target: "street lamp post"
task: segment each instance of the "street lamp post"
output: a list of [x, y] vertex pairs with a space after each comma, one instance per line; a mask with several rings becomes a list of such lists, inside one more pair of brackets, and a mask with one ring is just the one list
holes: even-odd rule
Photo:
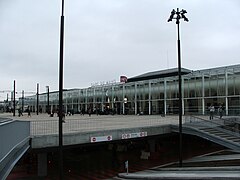
[[179, 97], [179, 166], [182, 167], [182, 86], [181, 69], [181, 57], [180, 40], [180, 31], [179, 29], [180, 19], [184, 19], [184, 21], [189, 21], [187, 17], [186, 19], [185, 13], [186, 15], [187, 11], [182, 9], [180, 12], [178, 7], [176, 12], [174, 9], [173, 9], [170, 16], [168, 20], [168, 22], [173, 21], [171, 20], [176, 19], [177, 28], [177, 32], [178, 40], [177, 38], [178, 52], [178, 70], [179, 88], [179, 93], [178, 91]]
[[50, 113], [50, 109], [49, 105], [50, 107], [49, 100], [49, 86], [46, 86], [47, 92], [47, 106], [46, 111], [49, 115]]
[[37, 83], [37, 94], [36, 92], [37, 98], [37, 102], [36, 107], [37, 105], [36, 109], [36, 113], [38, 116], [39, 112], [39, 83]]
[[24, 112], [24, 90], [22, 90], [22, 112]]
[[126, 112], [126, 108], [125, 110], [127, 102], [128, 98], [127, 100], [126, 96], [123, 100], [123, 113], [125, 116]]
[[15, 98], [16, 92], [16, 83], [14, 79], [14, 85], [13, 89], [14, 87], [13, 94], [13, 116], [15, 116], [16, 106], [16, 96]]
[[63, 180], [63, 142], [63, 124], [62, 126], [63, 120], [63, 62], [64, 44], [64, 0], [62, 0], [62, 10], [61, 14], [60, 31], [60, 46], [59, 71], [59, 113], [58, 111], [59, 119], [59, 179], [62, 180]]

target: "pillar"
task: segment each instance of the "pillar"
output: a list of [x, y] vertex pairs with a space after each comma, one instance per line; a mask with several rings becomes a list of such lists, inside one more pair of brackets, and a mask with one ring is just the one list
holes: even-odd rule
[[135, 115], [137, 115], [138, 111], [137, 113], [138, 109], [137, 104], [137, 83], [135, 81], [135, 96], [134, 100], [135, 108]]
[[230, 114], [228, 112], [228, 74], [226, 69], [225, 74], [225, 96], [226, 94], [225, 99], [225, 109], [226, 115]]
[[204, 74], [202, 74], [202, 115], [205, 115], [205, 85]]
[[125, 114], [125, 104], [124, 100], [125, 96], [125, 85], [123, 83], [123, 95], [122, 100], [123, 98], [122, 105], [123, 103], [122, 110], [123, 114]]
[[38, 157], [38, 168], [37, 166], [38, 170], [38, 176], [47, 176], [47, 153], [39, 153], [37, 157]]
[[181, 80], [182, 84], [181, 88], [182, 86], [182, 92], [181, 90], [182, 94], [182, 115], [186, 114], [185, 113], [185, 109], [184, 96], [184, 79], [182, 76], [182, 82]]
[[150, 153], [151, 152], [155, 152], [155, 140], [153, 139], [149, 139], [151, 140], [148, 140], [149, 148]]
[[148, 99], [149, 104], [148, 102], [149, 106], [149, 115], [151, 115], [151, 81], [149, 81], [149, 89], [148, 87], [149, 91], [149, 99], [148, 97], [149, 101]]
[[71, 99], [72, 101], [71, 110], [75, 109], [74, 108], [74, 94], [76, 93], [72, 92], [71, 95]]
[[85, 111], [89, 110], [88, 109], [88, 89], [86, 89], [85, 98]]
[[[116, 102], [115, 95], [115, 91], [114, 87], [116, 87], [112, 85], [111, 90], [111, 104], [112, 110], [116, 111], [114, 110], [116, 110], [115, 107], [115, 100]], [[116, 112], [115, 111], [115, 113], [116, 113]]]
[[103, 113], [104, 109], [104, 103], [105, 99], [104, 101], [105, 94], [104, 87], [102, 84], [102, 88], [101, 92], [102, 90], [101, 95], [101, 110]]
[[166, 99], [167, 99], [166, 89], [167, 83], [165, 78], [164, 80], [164, 113], [166, 116], [167, 112], [167, 103]]

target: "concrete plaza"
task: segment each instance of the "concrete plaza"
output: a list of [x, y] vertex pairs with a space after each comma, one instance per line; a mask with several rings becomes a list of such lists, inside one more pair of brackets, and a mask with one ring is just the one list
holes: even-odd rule
[[[72, 116], [66, 116], [63, 125], [63, 145], [71, 145], [88, 143], [92, 143], [92, 139], [101, 139], [101, 141], [105, 141], [107, 140], [102, 140], [104, 138], [108, 138], [107, 141], [116, 140], [120, 140], [128, 138], [148, 136], [164, 134], [171, 132], [170, 125], [174, 124], [178, 124], [178, 116], [169, 116], [163, 117], [159, 115], [140, 115], [142, 116], [134, 115], [98, 115], [98, 116], [94, 114], [90, 116], [86, 114], [84, 115], [76, 114]], [[59, 118], [57, 116], [51, 117], [47, 114], [38, 114], [40, 115], [32, 114], [29, 118], [27, 114], [25, 114], [22, 116], [17, 116], [13, 117], [12, 114], [1, 114], [1, 117], [6, 117], [11, 118], [15, 120], [26, 121], [30, 121], [31, 131], [32, 144], [32, 148], [42, 148], [53, 147], [58, 145]], [[122, 137], [126, 135], [126, 138]]]
[[[65, 117], [65, 123], [63, 123], [63, 133], [65, 133], [88, 132], [106, 130], [110, 130], [132, 128], [147, 127], [154, 126], [174, 124], [178, 124], [178, 116], [167, 116], [163, 117], [159, 115], [140, 115], [142, 116], [134, 115], [98, 115], [98, 116], [94, 114], [90, 116], [86, 114], [84, 115], [75, 114], [75, 115]], [[54, 134], [58, 134], [58, 129], [59, 119], [57, 116], [51, 117], [47, 114], [42, 114], [36, 115], [35, 113], [28, 117], [26, 113], [22, 116], [14, 116], [9, 113], [5, 113], [0, 115], [0, 117], [7, 117], [15, 120], [26, 121], [31, 121], [31, 136]]]
[[[170, 133], [172, 132], [171, 125], [178, 125], [179, 121], [179, 117], [174, 115], [168, 116], [163, 117], [159, 115], [98, 115], [98, 116], [94, 114], [90, 116], [86, 114], [84, 115], [76, 114], [72, 116], [66, 116], [63, 125], [63, 145], [73, 145], [90, 143], [97, 142], [128, 139], [131, 138], [140, 138], [146, 136], [152, 136]], [[30, 133], [32, 140], [32, 148], [41, 148], [54, 147], [58, 146], [59, 135], [59, 119], [57, 116], [51, 117], [47, 114], [38, 114], [40, 115], [32, 114], [29, 118], [27, 114], [25, 114], [22, 116], [17, 116], [13, 117], [11, 113], [8, 114], [4, 113], [0, 117], [6, 117], [11, 118], [15, 120], [26, 121], [30, 121]], [[183, 117], [183, 124], [185, 121], [185, 117]], [[209, 117], [205, 116], [206, 120]]]

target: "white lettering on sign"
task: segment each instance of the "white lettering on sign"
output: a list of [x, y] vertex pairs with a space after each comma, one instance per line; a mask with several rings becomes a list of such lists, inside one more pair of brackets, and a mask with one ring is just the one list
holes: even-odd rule
[[112, 140], [112, 135], [107, 135], [109, 136], [102, 136], [94, 137], [90, 137], [91, 144], [92, 143], [97, 142], [110, 141]]
[[91, 87], [95, 87], [102, 86], [114, 85], [117, 84], [116, 80], [113, 80], [109, 81], [103, 81], [99, 82], [91, 83]]
[[122, 139], [126, 139], [133, 138], [143, 137], [147, 136], [147, 132], [139, 132], [137, 133], [132, 133], [122, 134]]

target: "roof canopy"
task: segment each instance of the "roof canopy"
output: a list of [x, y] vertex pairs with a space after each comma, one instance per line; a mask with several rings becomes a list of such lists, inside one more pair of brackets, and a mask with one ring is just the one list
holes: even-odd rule
[[[156, 71], [145, 73], [141, 75], [136, 76], [128, 79], [128, 82], [132, 82], [145, 80], [161, 78], [176, 76], [178, 75], [178, 68], [171, 68], [173, 69], [168, 69], [164, 70]], [[181, 74], [184, 75], [192, 72], [191, 70], [183, 68], [181, 68]]]

